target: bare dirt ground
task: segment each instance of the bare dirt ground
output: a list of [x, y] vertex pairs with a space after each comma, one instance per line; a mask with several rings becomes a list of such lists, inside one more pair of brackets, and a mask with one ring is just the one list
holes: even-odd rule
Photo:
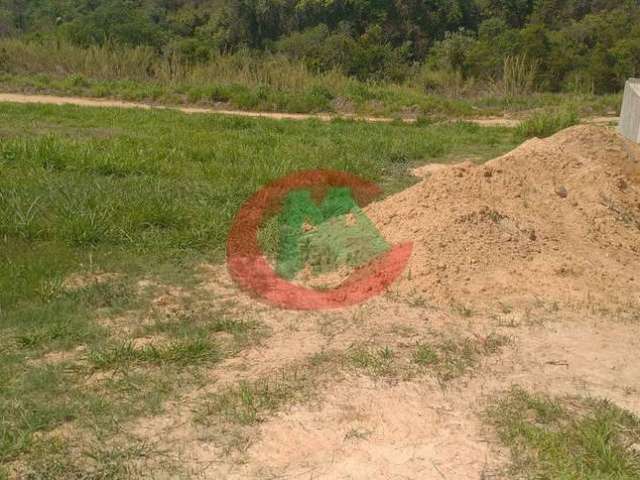
[[[128, 427], [133, 436], [152, 443], [191, 478], [418, 479], [475, 479], [504, 478], [510, 454], [483, 419], [483, 412], [491, 398], [515, 385], [547, 394], [602, 397], [640, 415], [640, 252], [640, 149], [606, 128], [579, 125], [545, 140], [531, 140], [509, 154], [482, 165], [430, 166], [415, 172], [424, 179], [413, 187], [365, 209], [386, 238], [393, 242], [414, 240], [414, 253], [405, 274], [386, 295], [349, 309], [324, 312], [296, 312], [271, 309], [236, 289], [223, 266], [202, 265], [197, 290], [208, 298], [202, 305], [228, 303], [230, 310], [257, 318], [271, 328], [270, 338], [209, 370], [207, 386], [184, 392], [180, 399], [166, 406], [162, 415], [145, 418]], [[197, 421], [209, 396], [241, 381], [269, 381], [274, 392], [293, 384], [287, 395], [295, 397], [253, 426], [230, 426], [223, 421]], [[496, 335], [509, 340], [453, 375], [413, 366], [411, 353], [418, 344], [466, 340], [485, 347]], [[358, 347], [374, 353], [372, 362], [352, 361]], [[169, 309], [182, 309], [182, 297], [168, 295], [162, 302]], [[374, 355], [384, 347], [393, 353], [383, 361]]]
[[[157, 109], [167, 109], [174, 110], [189, 114], [214, 114], [283, 120], [304, 120], [315, 119], [323, 121], [330, 121], [336, 119], [349, 119], [374, 123], [391, 123], [396, 119], [385, 117], [360, 116], [351, 114], [331, 114], [327, 113], [309, 114], [281, 113], [207, 108], [167, 106], [154, 105], [143, 103], [81, 97], [74, 97], [46, 95], [7, 93], [0, 93], [0, 102], [36, 104], [69, 105], [92, 107], [118, 108]], [[517, 118], [497, 117], [484, 117], [486, 118], [468, 119], [463, 119], [484, 126], [500, 126], [513, 127], [518, 125], [521, 120]], [[617, 122], [619, 117], [596, 117], [584, 119], [582, 123], [605, 124]], [[413, 123], [417, 120], [411, 116], [400, 120], [406, 123]]]
[[[478, 316], [463, 318], [453, 313], [408, 306], [402, 299], [383, 298], [351, 311], [324, 315], [266, 312], [260, 317], [274, 328], [273, 336], [261, 346], [211, 371], [211, 387], [186, 393], [181, 400], [166, 406], [166, 414], [141, 420], [130, 428], [138, 438], [153, 442], [189, 475], [198, 478], [300, 478], [347, 479], [390, 478], [465, 479], [502, 478], [509, 454], [481, 418], [486, 402], [515, 383], [538, 392], [604, 397], [635, 412], [640, 412], [639, 389], [640, 369], [635, 361], [640, 330], [638, 323], [630, 324], [600, 317], [587, 318], [567, 309], [555, 314], [519, 311], [489, 319]], [[511, 336], [512, 344], [500, 355], [483, 360], [476, 369], [444, 385], [428, 375], [404, 379], [402, 370], [378, 378], [347, 367], [343, 373], [326, 372], [317, 391], [307, 400], [287, 408], [240, 435], [246, 435], [246, 449], [236, 456], [226, 454], [226, 443], [237, 434], [231, 430], [220, 435], [216, 426], [194, 424], [194, 412], [209, 393], [240, 379], [276, 378], [292, 366], [322, 352], [347, 351], [352, 345], [364, 342], [390, 346], [401, 363], [404, 349], [420, 341], [438, 338], [482, 337], [495, 332]]]

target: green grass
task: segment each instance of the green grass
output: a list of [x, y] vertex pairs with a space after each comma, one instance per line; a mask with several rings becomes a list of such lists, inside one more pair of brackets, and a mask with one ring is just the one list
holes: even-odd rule
[[129, 341], [125, 342], [96, 351], [91, 351], [89, 355], [90, 362], [98, 369], [119, 369], [128, 368], [136, 364], [162, 364], [191, 365], [206, 362], [216, 362], [222, 359], [222, 353], [217, 345], [203, 338], [196, 338], [181, 342], [173, 342], [167, 345], [156, 346], [152, 345], [147, 345], [137, 348]]
[[200, 417], [200, 421], [210, 421], [211, 417], [220, 417], [232, 423], [242, 425], [252, 425], [260, 422], [283, 407], [300, 399], [308, 394], [304, 387], [310, 381], [305, 373], [296, 370], [295, 372], [251, 382], [247, 381], [240, 382], [238, 385], [211, 396], [207, 401]]
[[394, 362], [396, 355], [393, 350], [389, 346], [381, 347], [362, 345], [356, 345], [347, 354], [347, 359], [355, 368], [365, 372], [369, 375], [375, 378], [380, 377], [389, 377], [397, 374], [397, 367]]
[[511, 449], [513, 463], [508, 478], [551, 480], [635, 480], [640, 478], [640, 452], [636, 449], [640, 439], [640, 419], [606, 400], [582, 399], [560, 399], [529, 393], [516, 386], [509, 393], [492, 405], [488, 412], [489, 418], [495, 427], [502, 442]]
[[579, 123], [579, 117], [575, 110], [560, 110], [562, 111], [546, 112], [537, 113], [521, 123], [518, 127], [518, 133], [525, 138], [537, 137], [542, 138], [548, 137], [564, 129]]
[[479, 365], [483, 357], [499, 354], [503, 348], [511, 343], [511, 338], [493, 333], [483, 339], [473, 338], [467, 338], [460, 340], [448, 340], [437, 342], [419, 343], [414, 350], [412, 357], [412, 362], [432, 374], [442, 383], [450, 381], [473, 372]]
[[[2, 139], [0, 146], [0, 240], [3, 244], [0, 271], [0, 304], [4, 310], [23, 300], [47, 300], [48, 287], [69, 273], [91, 264], [109, 272], [126, 264], [126, 271], [140, 271], [165, 260], [184, 262], [191, 256], [220, 260], [228, 227], [243, 200], [269, 181], [296, 170], [322, 167], [346, 170], [381, 183], [388, 193], [412, 182], [407, 172], [408, 166], [470, 153], [489, 158], [514, 146], [518, 140], [509, 129], [494, 128], [486, 129], [468, 124], [421, 126], [369, 125], [347, 122], [282, 122], [212, 116], [188, 116], [171, 112], [147, 112], [54, 107], [1, 105]], [[403, 165], [398, 168], [397, 157], [403, 158]]]
[[445, 339], [437, 341], [425, 341], [408, 348], [403, 345], [399, 345], [395, 348], [373, 344], [357, 344], [350, 347], [343, 355], [343, 361], [357, 372], [365, 374], [374, 379], [412, 379], [424, 374], [434, 376], [443, 387], [448, 382], [466, 375], [472, 375], [479, 366], [484, 358], [501, 353], [502, 349], [511, 343], [511, 338], [493, 333], [484, 338], [477, 338], [473, 337], [458, 339]]
[[[33, 469], [36, 463], [41, 463], [41, 471], [50, 469], [54, 463], [45, 461], [57, 457], [60, 448], [76, 448], [80, 454], [87, 448], [87, 443], [107, 434], [114, 435], [119, 432], [121, 423], [127, 419], [159, 412], [175, 381], [175, 375], [168, 376], [167, 371], [160, 373], [147, 372], [140, 374], [133, 372], [107, 381], [103, 384], [91, 381], [91, 377], [76, 364], [69, 361], [51, 365], [12, 365], [12, 379], [3, 379], [3, 387], [0, 398], [0, 459], [3, 464], [18, 460], [24, 461]], [[51, 432], [72, 425], [72, 436], [60, 445], [61, 439], [47, 437]], [[76, 454], [70, 461], [76, 462], [81, 459], [81, 455]]]
[[204, 338], [221, 333], [228, 334], [231, 338], [230, 342], [221, 343], [220, 348], [226, 351], [237, 351], [249, 345], [257, 343], [270, 334], [269, 329], [259, 322], [249, 318], [231, 318], [220, 312], [216, 312], [214, 307], [210, 305], [210, 311], [182, 311], [171, 317], [161, 316], [140, 329], [140, 336], [160, 334], [166, 336], [179, 342], [191, 340], [195, 337]]
[[316, 387], [313, 376], [309, 373], [295, 368], [290, 371], [283, 371], [278, 374], [250, 381], [241, 381], [209, 396], [196, 408], [194, 420], [197, 424], [207, 428], [209, 441], [213, 440], [226, 456], [246, 451], [254, 439], [250, 429], [263, 422], [273, 415], [295, 403], [307, 400]]

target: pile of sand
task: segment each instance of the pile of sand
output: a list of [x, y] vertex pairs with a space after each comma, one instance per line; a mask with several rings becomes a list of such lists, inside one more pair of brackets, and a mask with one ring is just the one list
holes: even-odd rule
[[468, 163], [442, 168], [427, 168], [423, 181], [409, 189], [367, 208], [366, 212], [387, 240], [396, 243], [412, 240], [414, 244], [413, 256], [403, 278], [396, 286], [402, 293], [419, 295], [434, 303], [453, 303], [478, 306], [493, 304], [514, 305], [529, 302], [579, 306], [600, 310], [640, 304], [640, 147], [627, 141], [611, 130], [593, 126], [577, 126], [544, 140], [532, 139], [508, 154], [479, 166]]

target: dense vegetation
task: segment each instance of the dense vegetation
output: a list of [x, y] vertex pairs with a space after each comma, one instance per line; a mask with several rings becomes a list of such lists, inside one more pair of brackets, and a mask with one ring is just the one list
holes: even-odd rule
[[164, 58], [172, 58], [180, 64], [208, 62], [220, 55], [241, 51], [265, 54], [280, 54], [293, 61], [299, 61], [314, 74], [336, 70], [356, 79], [400, 82], [416, 78], [427, 91], [454, 84], [465, 85], [475, 81], [496, 85], [508, 93], [514, 72], [520, 89], [601, 93], [618, 91], [627, 77], [640, 72], [640, 3], [635, 0], [329, 0], [84, 0], [0, 0], [0, 37], [18, 36], [51, 46], [65, 41], [83, 47], [106, 45], [146, 46]]

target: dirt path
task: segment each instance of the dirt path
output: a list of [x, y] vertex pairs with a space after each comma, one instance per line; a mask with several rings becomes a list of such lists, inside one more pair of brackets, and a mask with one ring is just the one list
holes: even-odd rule
[[[10, 93], [0, 93], [0, 102], [28, 104], [71, 105], [89, 107], [150, 109], [174, 110], [189, 114], [215, 114], [259, 118], [267, 118], [281, 120], [304, 120], [315, 119], [323, 121], [330, 121], [336, 119], [349, 119], [374, 123], [392, 123], [395, 119], [388, 117], [381, 117], [361, 116], [349, 114], [332, 114], [328, 113], [306, 114], [233, 110], [196, 107], [162, 106], [136, 102], [79, 97]], [[519, 125], [520, 119], [501, 117], [486, 117], [471, 119], [459, 119], [485, 126], [496, 126], [515, 127]], [[607, 124], [619, 121], [618, 117], [610, 116], [583, 119], [583, 123], [594, 124]], [[400, 120], [405, 123], [416, 123], [416, 118], [404, 118]], [[450, 119], [454, 121], [458, 119]]]

